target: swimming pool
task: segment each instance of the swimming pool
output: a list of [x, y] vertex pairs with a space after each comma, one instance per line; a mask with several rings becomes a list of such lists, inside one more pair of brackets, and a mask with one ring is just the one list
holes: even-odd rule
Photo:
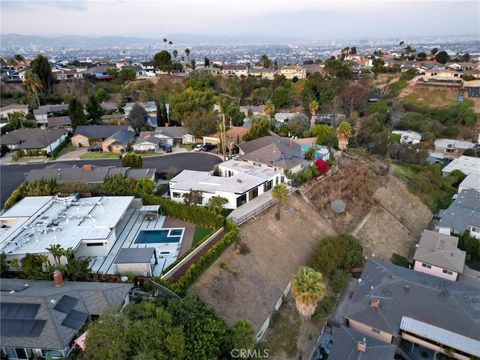
[[135, 244], [140, 244], [171, 243], [179, 243], [181, 240], [183, 235], [184, 229], [163, 229], [159, 230], [141, 230], [135, 241]]

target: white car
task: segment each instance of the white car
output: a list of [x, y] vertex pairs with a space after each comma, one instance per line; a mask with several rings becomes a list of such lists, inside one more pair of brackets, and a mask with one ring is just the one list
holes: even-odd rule
[[202, 151], [202, 149], [204, 145], [203, 144], [199, 144], [195, 146], [193, 150], [199, 152], [197, 151]]

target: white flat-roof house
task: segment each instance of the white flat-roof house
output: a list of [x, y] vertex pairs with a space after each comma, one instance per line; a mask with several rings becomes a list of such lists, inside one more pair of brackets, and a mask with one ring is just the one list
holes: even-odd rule
[[78, 198], [77, 196], [60, 197], [56, 196], [47, 196], [45, 197], [27, 197], [0, 216], [0, 225], [5, 227], [0, 236], [0, 252], [4, 252], [9, 260], [16, 258], [22, 259], [26, 253], [43, 254], [48, 254], [47, 247], [57, 244], [65, 248], [72, 248], [76, 250], [77, 256], [106, 256], [115, 242], [120, 229], [116, 228], [126, 212], [132, 205], [134, 198], [130, 196]]
[[459, 185], [458, 190], [459, 193], [464, 190], [472, 189], [480, 193], [480, 173], [469, 173], [465, 178]]
[[400, 143], [403, 144], [417, 144], [421, 142], [422, 136], [420, 133], [413, 131], [408, 130], [404, 131], [400, 130], [399, 130], [392, 131], [393, 134], [400, 135]]
[[478, 158], [467, 156], [462, 156], [453, 160], [446, 166], [442, 170], [443, 176], [448, 176], [451, 172], [455, 170], [459, 170], [466, 175], [472, 174], [472, 173], [476, 174], [480, 174], [480, 158]]
[[[145, 103], [137, 103], [145, 109], [148, 114], [152, 116], [156, 116], [157, 109], [154, 101], [149, 101]], [[126, 119], [129, 115], [135, 103], [133, 102], [129, 102], [124, 107], [124, 115]], [[167, 113], [168, 111], [168, 107], [166, 104], [167, 108]]]
[[211, 197], [218, 196], [226, 198], [229, 202], [223, 206], [228, 209], [235, 209], [256, 198], [263, 193], [268, 191], [277, 184], [284, 181], [284, 177], [281, 172], [275, 171], [272, 169], [252, 165], [241, 161], [231, 160], [219, 165], [218, 170], [220, 176], [215, 176], [209, 172], [185, 170], [169, 181], [171, 199], [178, 202], [184, 202], [183, 196], [191, 190], [198, 190], [202, 192], [202, 205], [206, 205]]

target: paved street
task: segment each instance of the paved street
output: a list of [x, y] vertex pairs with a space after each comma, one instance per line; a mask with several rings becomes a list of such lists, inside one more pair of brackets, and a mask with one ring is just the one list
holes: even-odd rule
[[[212, 154], [191, 152], [185, 153], [170, 154], [158, 157], [143, 158], [143, 166], [146, 168], [155, 168], [160, 171], [166, 171], [169, 169], [185, 170], [183, 169], [205, 171], [212, 170], [214, 165], [221, 162], [220, 158]], [[24, 181], [25, 175], [29, 170], [43, 168], [56, 162], [48, 162], [48, 163], [4, 165], [0, 166], [0, 176], [1, 184], [0, 188], [1, 194], [0, 198], [2, 205], [14, 189]], [[99, 159], [95, 160], [61, 161], [62, 163], [75, 164], [79, 166], [86, 164], [92, 164], [98, 166], [121, 166], [121, 161], [118, 159]]]

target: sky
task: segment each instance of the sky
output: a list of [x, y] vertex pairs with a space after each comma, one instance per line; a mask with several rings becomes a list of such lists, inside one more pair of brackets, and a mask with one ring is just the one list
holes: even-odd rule
[[171, 34], [221, 35], [225, 36], [256, 35], [310, 40], [374, 38], [457, 35], [480, 35], [480, 1], [394, 0], [365, 1], [361, 0], [197, 0], [148, 0], [144, 1], [122, 0], [67, 0], [61, 1], [39, 0], [1, 0], [1, 33], [56, 36], [65, 35], [77, 35], [98, 36], [113, 35], [151, 37], [159, 37]]

